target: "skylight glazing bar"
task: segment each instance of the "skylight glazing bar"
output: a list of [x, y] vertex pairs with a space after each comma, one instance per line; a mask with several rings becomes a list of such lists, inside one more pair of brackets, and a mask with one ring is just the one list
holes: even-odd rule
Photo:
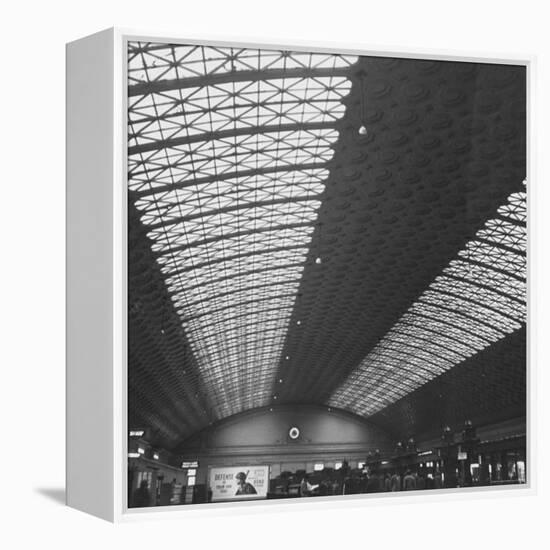
[[193, 46], [163, 46], [132, 42], [129, 46], [129, 196], [141, 214], [174, 305], [188, 337], [210, 398], [211, 416], [215, 419], [268, 404], [312, 235], [338, 132], [334, 123], [344, 115], [343, 99], [352, 87], [346, 73], [357, 58], [349, 56]]

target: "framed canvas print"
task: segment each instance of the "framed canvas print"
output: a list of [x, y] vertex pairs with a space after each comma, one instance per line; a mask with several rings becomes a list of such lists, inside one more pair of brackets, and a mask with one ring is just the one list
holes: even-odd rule
[[67, 45], [67, 212], [68, 230], [67, 503], [110, 520], [143, 517], [143, 513], [341, 502], [351, 499], [416, 498], [436, 494], [528, 490], [532, 485], [527, 317], [527, 188], [529, 184], [528, 130], [530, 61], [305, 45], [242, 44], [150, 36], [111, 29]]

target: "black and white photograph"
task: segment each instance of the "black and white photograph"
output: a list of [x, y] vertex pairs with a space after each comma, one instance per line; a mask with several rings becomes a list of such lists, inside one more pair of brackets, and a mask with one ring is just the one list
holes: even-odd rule
[[261, 499], [286, 499], [526, 484], [528, 477], [526, 449], [526, 74], [525, 66], [241, 47], [130, 41], [128, 45], [128, 507], [147, 507]]
[[454, 4], [437, 1], [211, 0], [200, 2], [123, 0], [21, 1], [0, 6], [6, 47], [2, 86], [3, 199], [2, 330], [3, 493], [0, 547], [8, 550], [211, 549], [422, 550], [435, 545], [450, 550], [543, 548], [549, 509], [550, 327], [550, 162], [550, 45], [543, 3], [466, 0]]

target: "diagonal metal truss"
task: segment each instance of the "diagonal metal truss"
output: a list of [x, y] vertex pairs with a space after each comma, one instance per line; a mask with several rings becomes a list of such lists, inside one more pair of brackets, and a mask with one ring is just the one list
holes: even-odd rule
[[526, 193], [522, 191], [511, 195], [507, 203], [499, 208], [497, 217], [488, 221], [485, 225], [399, 320], [349, 377], [331, 396], [330, 405], [350, 410], [366, 416], [372, 415], [414, 390], [524, 326], [526, 319]]
[[129, 48], [129, 196], [140, 213], [177, 312], [197, 362], [203, 383], [208, 392], [212, 420], [268, 404], [315, 224], [338, 132], [334, 125], [346, 111], [342, 101], [352, 87], [347, 72], [356, 59], [350, 56], [226, 48], [130, 43]]

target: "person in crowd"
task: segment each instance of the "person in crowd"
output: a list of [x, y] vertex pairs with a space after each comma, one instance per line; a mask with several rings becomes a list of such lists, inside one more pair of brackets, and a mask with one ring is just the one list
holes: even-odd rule
[[369, 481], [370, 481], [372, 474], [371, 472], [368, 472], [364, 474], [364, 487], [363, 492], [368, 492]]
[[363, 472], [361, 475], [360, 482], [360, 493], [365, 493], [367, 489], [368, 480], [368, 476], [367, 474]]
[[422, 490], [426, 488], [426, 481], [425, 477], [421, 474], [418, 474], [416, 481], [416, 487], [418, 490]]
[[307, 477], [303, 477], [300, 486], [300, 495], [303, 497], [307, 496], [311, 496], [313, 493], [319, 486], [318, 484], [316, 485], [310, 484], [306, 478]]
[[487, 461], [483, 461], [480, 465], [479, 474], [479, 484], [482, 485], [489, 485], [490, 479], [489, 469], [489, 465]]
[[280, 482], [283, 495], [284, 494], [288, 494], [289, 491], [289, 487], [290, 483], [289, 479], [285, 476]]
[[341, 472], [344, 478], [348, 477], [350, 472], [350, 468], [348, 463], [347, 460], [344, 459], [342, 463], [341, 470]]
[[345, 481], [346, 487], [345, 495], [346, 494], [353, 494], [354, 492], [354, 483], [353, 476], [348, 476]]
[[403, 490], [406, 491], [411, 490], [415, 490], [416, 488], [416, 480], [414, 476], [411, 472], [410, 470], [407, 470], [403, 479]]
[[386, 473], [384, 479], [384, 491], [386, 492], [390, 492], [391, 490], [391, 478], [389, 473]]
[[341, 487], [342, 489], [342, 494], [350, 494], [351, 477], [347, 476], [343, 478]]
[[401, 491], [401, 479], [400, 475], [396, 472], [395, 471], [391, 478], [391, 490], [392, 492]]
[[351, 494], [359, 494], [361, 489], [360, 482], [360, 477], [358, 472], [353, 470], [351, 478]]
[[426, 489], [433, 489], [434, 487], [434, 478], [432, 473], [428, 473], [426, 477]]
[[370, 493], [375, 493], [380, 491], [381, 486], [380, 479], [379, 475], [375, 472], [373, 472], [369, 477], [369, 479], [367, 485], [367, 492]]
[[434, 478], [433, 485], [434, 489], [441, 489], [443, 486], [442, 477], [440, 472], [438, 471], [437, 471], [434, 476]]
[[329, 484], [330, 484], [328, 479], [323, 479], [319, 485], [319, 495], [321, 496], [325, 496], [329, 494]]
[[148, 483], [146, 479], [143, 479], [140, 484], [140, 487], [134, 492], [133, 499], [133, 507], [145, 507], [151, 505], [151, 496], [148, 487]]
[[301, 480], [300, 487], [300, 495], [301, 497], [305, 497], [308, 496], [308, 486], [306, 478], [305, 477]]

